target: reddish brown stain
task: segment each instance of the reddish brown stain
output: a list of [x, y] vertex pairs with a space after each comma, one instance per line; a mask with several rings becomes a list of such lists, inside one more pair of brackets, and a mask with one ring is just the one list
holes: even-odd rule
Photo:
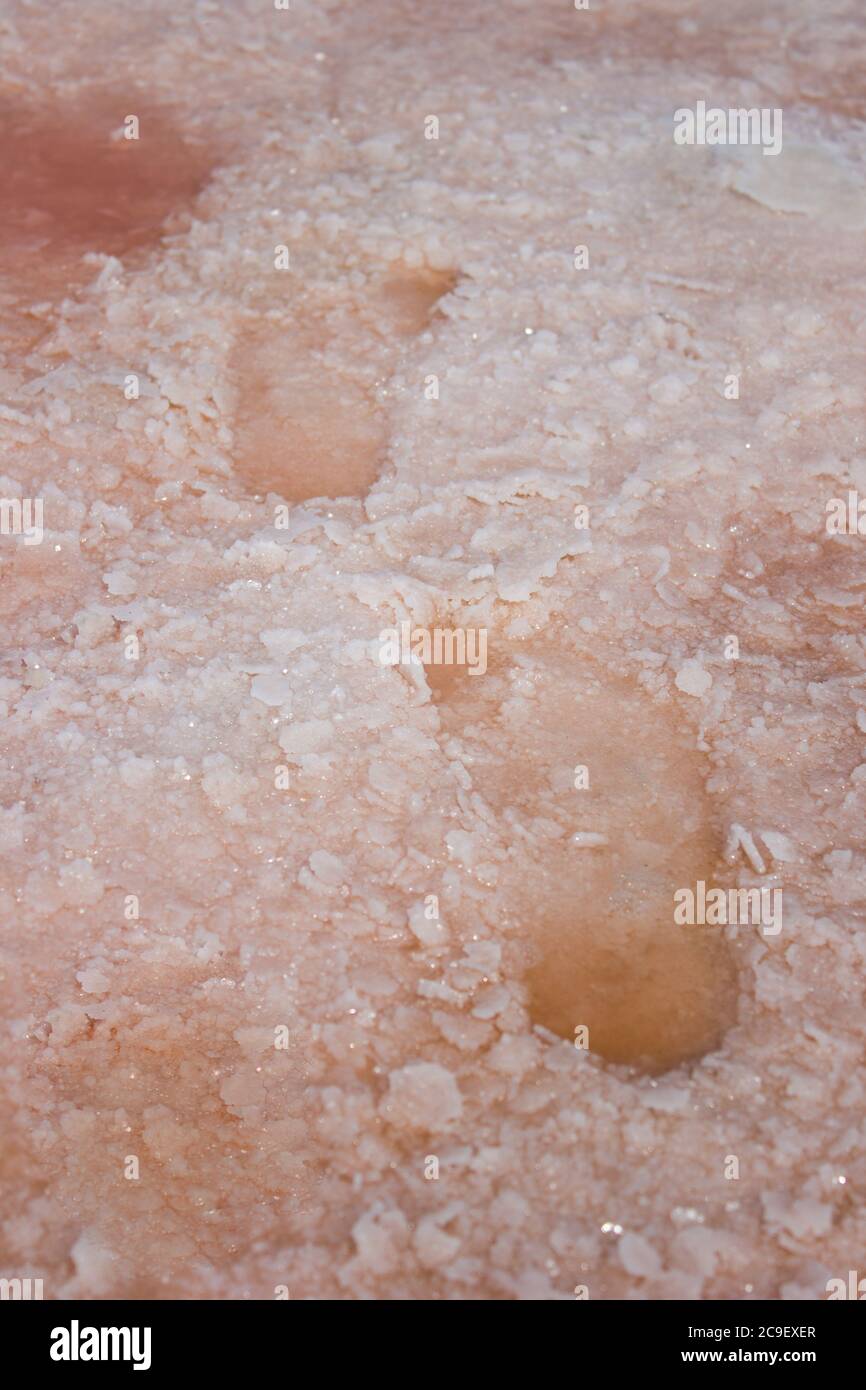
[[[293, 503], [319, 497], [364, 496], [384, 467], [387, 438], [386, 421], [376, 397], [375, 384], [396, 366], [402, 345], [427, 327], [439, 301], [456, 283], [455, 273], [401, 268], [369, 284], [365, 291], [340, 304], [339, 332], [320, 304], [307, 301], [287, 307], [284, 321], [263, 320], [238, 335], [230, 367], [236, 395], [234, 468], [239, 478], [254, 493], [272, 492]], [[341, 345], [347, 366], [335, 365], [334, 346]]]
[[459, 276], [452, 270], [439, 271], [428, 269], [415, 270], [403, 269], [390, 274], [378, 288], [373, 297], [373, 306], [376, 312], [384, 318], [387, 328], [397, 335], [410, 337], [424, 330], [435, 313], [438, 301], [456, 287]]
[[[190, 205], [206, 181], [212, 165], [212, 151], [190, 140], [165, 111], [156, 110], [130, 94], [89, 94], [71, 103], [59, 99], [49, 107], [19, 105], [8, 97], [0, 103], [0, 135], [4, 156], [4, 195], [0, 209], [0, 275], [7, 295], [11, 289], [21, 302], [58, 297], [73, 290], [95, 272], [81, 262], [86, 252], [101, 252], [124, 258], [158, 243], [168, 217]], [[139, 139], [117, 137], [130, 113], [139, 117]]]
[[385, 429], [372, 391], [326, 364], [327, 341], [297, 324], [290, 330], [268, 322], [240, 336], [231, 362], [236, 395], [234, 471], [252, 493], [272, 492], [294, 504], [315, 497], [362, 496], [380, 472], [385, 445]]
[[[574, 1043], [577, 1029], [588, 1029], [588, 1050], [605, 1059], [655, 1074], [697, 1059], [718, 1046], [735, 1018], [735, 966], [731, 950], [718, 929], [677, 926], [673, 920], [674, 892], [702, 881], [719, 885], [720, 850], [700, 763], [677, 708], [653, 701], [635, 685], [607, 674], [603, 663], [572, 654], [552, 631], [522, 683], [533, 687], [518, 718], [510, 689], [521, 647], [490, 635], [488, 673], [471, 677], [464, 667], [425, 668], [446, 734], [461, 740], [474, 788], [514, 842], [514, 858], [501, 868], [497, 885], [503, 912], [511, 916], [532, 950], [525, 982], [532, 1021]], [[596, 848], [575, 848], [574, 831], [602, 832], [605, 842]], [[590, 786], [577, 791], [572, 780], [575, 765], [586, 767]], [[530, 840], [514, 835], [513, 825], [528, 827]]]

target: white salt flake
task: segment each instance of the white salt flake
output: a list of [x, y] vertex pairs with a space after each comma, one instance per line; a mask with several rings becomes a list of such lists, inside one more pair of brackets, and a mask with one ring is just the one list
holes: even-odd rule
[[413, 904], [408, 913], [408, 924], [413, 934], [422, 945], [432, 947], [443, 944], [447, 939], [447, 932], [443, 923], [436, 919], [431, 919], [426, 915], [427, 909], [425, 903], [419, 900]]
[[732, 862], [741, 847], [751, 866], [758, 873], [763, 875], [766, 871], [766, 866], [752, 836], [744, 827], [737, 823], [731, 823], [725, 849], [725, 858]]
[[606, 846], [609, 842], [607, 836], [601, 833], [588, 831], [579, 831], [572, 834], [570, 842], [578, 848], [593, 848]]
[[109, 981], [106, 975], [97, 969], [93, 968], [80, 971], [75, 974], [83, 992], [96, 994], [106, 992], [109, 987]]
[[101, 1293], [109, 1289], [116, 1272], [117, 1255], [105, 1244], [93, 1228], [86, 1228], [77, 1238], [70, 1251], [77, 1278], [89, 1293]]
[[289, 702], [292, 692], [291, 680], [281, 675], [275, 674], [261, 674], [255, 676], [251, 684], [251, 696], [266, 705], [273, 707], [279, 707]]
[[315, 719], [295, 722], [280, 732], [279, 739], [280, 745], [287, 754], [297, 755], [319, 751], [330, 742], [333, 732], [333, 724], [326, 720]]
[[135, 580], [125, 571], [116, 569], [103, 574], [103, 581], [111, 595], [129, 597], [136, 593], [137, 587]]
[[311, 870], [319, 880], [332, 886], [339, 886], [344, 882], [347, 874], [346, 866], [342, 860], [324, 850], [318, 850], [312, 853], [308, 862]]
[[713, 683], [712, 675], [697, 661], [690, 660], [684, 663], [677, 672], [675, 678], [675, 683], [678, 689], [690, 695], [700, 698], [707, 694]]
[[462, 1241], [442, 1230], [440, 1223], [448, 1217], [448, 1213], [425, 1215], [419, 1223], [413, 1239], [413, 1244], [421, 1264], [428, 1268], [435, 1268], [445, 1264], [454, 1259], [460, 1250]]
[[453, 1074], [438, 1064], [421, 1062], [411, 1064], [390, 1073], [389, 1089], [379, 1108], [383, 1116], [399, 1128], [434, 1130], [447, 1126], [462, 1115], [462, 1098]]
[[781, 862], [795, 862], [798, 856], [796, 847], [787, 835], [775, 831], [763, 830], [759, 832], [761, 839], [774, 859]]

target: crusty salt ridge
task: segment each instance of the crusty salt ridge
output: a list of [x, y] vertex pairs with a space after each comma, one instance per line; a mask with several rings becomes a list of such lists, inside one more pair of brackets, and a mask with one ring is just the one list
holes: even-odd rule
[[[865, 286], [857, 216], [814, 192], [862, 182], [861, 6], [646, 3], [579, 12], [545, 0], [342, 3], [117, 6], [3, 7], [3, 112], [23, 104], [73, 135], [108, 90], [112, 132], [140, 113], [141, 205], [162, 208], [150, 130], [173, 131], [190, 155], [165, 238], [100, 246], [80, 279], [67, 250], [20, 244], [3, 285], [2, 496], [44, 499], [44, 543], [0, 536], [7, 651], [2, 785], [4, 1017], [2, 1272], [44, 1277], [46, 1296], [295, 1297], [571, 1298], [576, 1285], [598, 1297], [819, 1297], [863, 1255], [863, 736], [862, 537], [825, 534], [826, 501], [866, 486], [861, 435]], [[574, 933], [548, 868], [578, 834], [568, 868], [579, 887], [644, 840], [657, 854], [615, 925], [625, 979], [654, 934], [677, 854], [660, 834], [692, 801], [684, 870], [785, 890], [784, 932], [717, 941], [719, 990], [707, 987], [703, 947], [679, 947], [652, 977], [659, 1032], [644, 1024], [636, 1071], [572, 1046], [555, 997], [538, 1002], [538, 972], [583, 979], [569, 944], [599, 943], [607, 925], [589, 894], [573, 893]], [[771, 187], [725, 152], [672, 145], [673, 109], [695, 103], [784, 107], [786, 145], [834, 161], [824, 180], [797, 196], [797, 157]], [[402, 619], [486, 627], [500, 666], [478, 680], [479, 723], [458, 721], [473, 678], [379, 666], [379, 632]], [[286, 438], [286, 490], [307, 475], [310, 444], [342, 497], [293, 505], [290, 530], [275, 528], [277, 451], [243, 414], [257, 388]], [[710, 1052], [659, 1073], [649, 1053], [681, 1006], [681, 951], [692, 949]], [[583, 724], [561, 689], [570, 668], [593, 706]], [[609, 792], [630, 764], [648, 779], [647, 797]], [[402, 323], [382, 287], [408, 285]], [[597, 1017], [615, 1021], [616, 979]], [[439, 897], [438, 933], [423, 908]]]

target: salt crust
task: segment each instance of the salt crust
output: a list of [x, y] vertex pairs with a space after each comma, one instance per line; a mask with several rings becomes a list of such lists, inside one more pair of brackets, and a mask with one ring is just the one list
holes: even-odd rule
[[[669, 107], [721, 91], [727, 104], [784, 105], [786, 138], [856, 160], [845, 94], [866, 41], [860, 7], [781, 3], [694, 8], [686, 0], [566, 15], [553, 0], [361, 6], [294, 0], [290, 17], [253, 3], [123, 6], [63, 2], [3, 17], [8, 78], [43, 100], [63, 69], [70, 92], [110, 54], [113, 77], [176, 107], [182, 127], [232, 155], [218, 169], [195, 214], [142, 269], [103, 257], [87, 292], [52, 307], [41, 357], [3, 362], [2, 494], [45, 498], [46, 543], [2, 554], [9, 662], [0, 685], [5, 748], [0, 828], [11, 865], [3, 885], [5, 1202], [0, 1268], [43, 1276], [51, 1296], [267, 1297], [282, 1283], [297, 1297], [569, 1298], [580, 1283], [595, 1297], [817, 1297], [862, 1256], [864, 902], [862, 561], [856, 538], [825, 543], [824, 500], [866, 482], [862, 445], [864, 298], [861, 237], [830, 223], [817, 193], [766, 193], [708, 150], [672, 149]], [[786, 926], [781, 940], [741, 942], [739, 1021], [717, 1053], [664, 1079], [633, 1078], [530, 1028], [522, 985], [527, 943], [477, 865], [533, 852], [472, 797], [472, 768], [459, 739], [445, 741], [425, 680], [377, 670], [368, 656], [383, 623], [453, 611], [513, 640], [544, 632], [646, 694], [646, 718], [670, 702], [709, 762], [713, 814], [785, 868]], [[404, 345], [378, 390], [389, 438], [383, 474], [368, 496], [297, 507], [290, 532], [273, 531], [273, 506], [236, 482], [227, 360], [247, 313], [273, 303], [272, 246], [285, 240], [311, 303], [330, 295], [354, 311], [369, 280], [396, 260], [461, 274], [437, 324]], [[428, 891], [442, 896], [442, 939], [417, 914]], [[141, 372], [141, 400], [117, 399], [127, 371]], [[141, 634], [141, 660], [124, 661], [120, 634]], [[575, 503], [590, 505], [590, 534], [573, 530]], [[290, 795], [273, 788], [274, 766], [291, 767]], [[440, 114], [440, 141], [422, 139], [427, 112]], [[741, 660], [722, 659], [727, 632], [739, 634]], [[574, 244], [590, 246], [590, 269], [572, 269]], [[330, 349], [336, 370], [354, 370], [337, 339]], [[141, 1180], [123, 1180], [127, 1154], [140, 1157]], [[729, 372], [740, 373], [740, 400], [722, 394]], [[440, 377], [439, 402], [423, 397], [428, 374]], [[727, 1155], [739, 1157], [739, 1180], [723, 1179]]]

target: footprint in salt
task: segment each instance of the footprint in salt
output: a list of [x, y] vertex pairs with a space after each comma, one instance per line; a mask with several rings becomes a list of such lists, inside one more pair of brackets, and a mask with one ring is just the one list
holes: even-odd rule
[[[17, 328], [15, 347], [26, 347], [45, 332], [42, 321], [26, 318], [35, 301], [56, 300], [77, 290], [98, 272], [81, 260], [87, 252], [100, 252], [128, 260], [158, 244], [169, 216], [189, 207], [207, 180], [214, 162], [213, 151], [176, 127], [170, 114], [127, 92], [93, 91], [38, 107], [9, 96], [0, 96], [0, 132], [5, 156], [4, 197], [0, 205], [0, 308], [5, 327]], [[123, 124], [134, 114], [138, 125]], [[124, 129], [138, 138], [124, 138]]]
[[380, 475], [385, 462], [386, 426], [383, 412], [375, 397], [375, 385], [394, 369], [400, 349], [429, 323], [438, 301], [455, 286], [454, 273], [400, 267], [373, 281], [359, 299], [337, 301], [329, 306], [300, 304], [272, 318], [261, 316], [238, 336], [230, 367], [236, 396], [234, 467], [237, 475], [255, 493], [273, 492], [291, 503], [318, 497], [363, 496]]
[[[0, 367], [9, 369], [14, 378], [31, 378], [63, 364], [64, 355], [55, 343], [50, 358], [39, 361], [40, 340], [51, 336], [56, 318], [50, 307], [81, 290], [99, 274], [99, 266], [85, 262], [87, 253], [110, 254], [132, 268], [144, 263], [171, 224], [171, 218], [189, 208], [209, 177], [215, 157], [213, 149], [179, 130], [169, 113], [127, 92], [98, 90], [40, 105], [3, 93], [0, 87], [0, 133], [5, 159], [3, 197], [0, 201]], [[59, 603], [83, 592], [87, 583], [86, 565], [73, 547], [6, 547], [1, 560], [7, 617], [54, 594]], [[113, 430], [101, 428], [97, 414], [86, 420], [92, 428], [89, 451], [118, 467], [130, 481], [129, 462]], [[44, 463], [23, 450], [12, 456], [25, 496], [44, 482]], [[126, 487], [125, 506], [134, 508], [134, 494]], [[125, 139], [123, 129], [136, 130], [138, 139]], [[131, 113], [137, 117], [137, 127], [123, 124]]]
[[466, 668], [429, 666], [426, 671], [445, 731], [460, 741], [473, 785], [495, 815], [510, 854], [497, 883], [509, 931], [527, 944], [529, 961], [526, 979], [532, 1020], [579, 1045], [587, 1028], [589, 1050], [605, 1059], [655, 1074], [697, 1059], [718, 1046], [736, 1014], [735, 972], [731, 949], [717, 928], [674, 924], [674, 892], [698, 882], [719, 882], [720, 845], [704, 785], [704, 769], [676, 704], [665, 705], [604, 670], [600, 660], [568, 651], [562, 642], [541, 653], [537, 646], [491, 642], [488, 674], [471, 677]]

